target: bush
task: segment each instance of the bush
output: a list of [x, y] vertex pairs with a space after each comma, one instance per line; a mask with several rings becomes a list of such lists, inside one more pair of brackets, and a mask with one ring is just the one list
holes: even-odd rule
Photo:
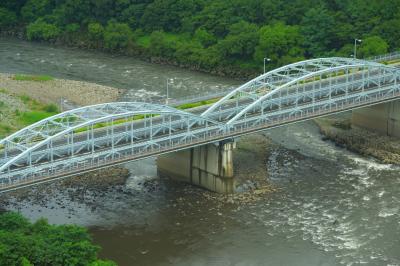
[[109, 22], [104, 32], [104, 41], [105, 47], [111, 50], [113, 50], [122, 49], [127, 47], [132, 37], [132, 31], [128, 25], [123, 23], [119, 23], [112, 21], [113, 22]]
[[27, 36], [28, 40], [46, 40], [44, 41], [54, 40], [59, 36], [61, 32], [59, 28], [56, 25], [47, 23], [39, 19], [34, 22], [35, 23], [30, 23], [27, 28]]
[[205, 47], [211, 46], [217, 42], [217, 38], [213, 35], [203, 28], [200, 28], [195, 31], [193, 38], [198, 41]]
[[167, 34], [162, 31], [155, 31], [150, 34], [149, 48], [150, 52], [154, 55], [158, 56], [173, 57], [174, 54], [176, 50], [177, 45], [175, 40], [173, 38], [169, 38]]
[[380, 37], [378, 36], [372, 36], [364, 39], [358, 51], [359, 56], [357, 57], [362, 58], [367, 58], [373, 56], [385, 54], [388, 52], [388, 46], [387, 42]]
[[67, 24], [65, 28], [65, 31], [68, 33], [74, 33], [78, 32], [80, 28], [79, 24], [75, 23], [71, 23], [73, 24]]
[[100, 248], [92, 244], [90, 236], [85, 228], [72, 225], [50, 225], [45, 219], [40, 219], [33, 224], [19, 214], [11, 212], [6, 212], [0, 216], [0, 259], [1, 265], [99, 265], [106, 266], [117, 265], [111, 262], [97, 260], [97, 253]]
[[92, 23], [88, 24], [88, 30], [89, 38], [93, 40], [99, 40], [103, 39], [104, 29], [104, 27], [99, 23]]
[[30, 0], [25, 2], [27, 3], [22, 7], [21, 12], [22, 18], [27, 22], [32, 22], [43, 16], [51, 14], [50, 13], [52, 8], [53, 2], [52, 0]]
[[47, 104], [49, 105], [45, 105], [43, 108], [44, 111], [50, 113], [57, 113], [58, 111], [58, 106], [54, 104]]

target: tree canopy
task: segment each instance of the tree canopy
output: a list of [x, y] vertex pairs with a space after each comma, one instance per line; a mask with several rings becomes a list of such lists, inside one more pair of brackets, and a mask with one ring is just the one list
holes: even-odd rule
[[0, 215], [0, 266], [22, 265], [26, 266], [33, 265], [37, 266], [46, 265], [67, 265], [112, 266], [117, 264], [110, 261], [97, 260], [97, 254], [99, 247], [91, 243], [91, 239], [86, 229], [84, 228], [72, 225], [50, 225], [46, 220], [41, 219], [32, 224], [25, 218], [19, 214], [11, 212], [7, 212]]
[[363, 39], [358, 56], [371, 56], [382, 52], [399, 49], [400, 0], [275, 0], [80, 0], [3, 0], [0, 4], [0, 29], [18, 28], [25, 27], [28, 39], [47, 41], [63, 41], [67, 44], [100, 48], [107, 50], [161, 57], [208, 70], [220, 67], [249, 67], [255, 71], [262, 69], [262, 60], [266, 57], [273, 59], [267, 68], [271, 68], [303, 58], [340, 55], [351, 56], [351, 47], [355, 38]]

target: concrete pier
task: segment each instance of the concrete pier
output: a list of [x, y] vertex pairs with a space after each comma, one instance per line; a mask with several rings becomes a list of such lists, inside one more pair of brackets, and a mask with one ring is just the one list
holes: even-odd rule
[[159, 175], [168, 177], [178, 181], [187, 182], [194, 185], [199, 186], [212, 191], [220, 193], [233, 193], [235, 189], [235, 181], [233, 177], [233, 164], [232, 151], [236, 146], [235, 142], [231, 140], [232, 141], [224, 141], [213, 144], [209, 144], [160, 156], [157, 159], [157, 166]]
[[360, 108], [362, 109], [353, 110], [352, 115], [352, 126], [359, 127], [374, 131], [384, 135], [396, 137], [400, 137], [400, 101], [391, 101], [393, 102], [384, 103], [368, 107]]

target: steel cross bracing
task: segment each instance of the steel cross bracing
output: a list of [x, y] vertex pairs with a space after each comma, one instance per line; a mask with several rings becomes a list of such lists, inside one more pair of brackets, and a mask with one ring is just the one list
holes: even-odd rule
[[43, 120], [0, 140], [0, 189], [8, 189], [91, 170], [126, 161], [140, 159], [168, 152], [184, 149], [286, 124], [396, 99], [400, 96], [400, 71], [395, 68], [372, 62], [343, 58], [323, 58], [299, 62], [268, 72], [233, 90], [200, 115], [157, 104], [130, 102], [107, 103], [74, 109]]

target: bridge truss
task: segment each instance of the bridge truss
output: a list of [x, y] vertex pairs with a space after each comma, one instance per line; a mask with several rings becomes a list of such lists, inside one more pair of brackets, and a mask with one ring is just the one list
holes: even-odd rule
[[64, 112], [36, 123], [0, 140], [0, 188], [9, 189], [92, 170], [131, 160], [135, 160], [218, 141], [269, 128], [387, 101], [396, 100], [400, 95], [400, 71], [395, 68], [372, 62], [343, 58], [321, 58], [296, 63], [282, 67], [262, 75], [231, 91], [201, 114], [196, 114], [157, 104], [131, 102], [102, 104], [84, 107]]

